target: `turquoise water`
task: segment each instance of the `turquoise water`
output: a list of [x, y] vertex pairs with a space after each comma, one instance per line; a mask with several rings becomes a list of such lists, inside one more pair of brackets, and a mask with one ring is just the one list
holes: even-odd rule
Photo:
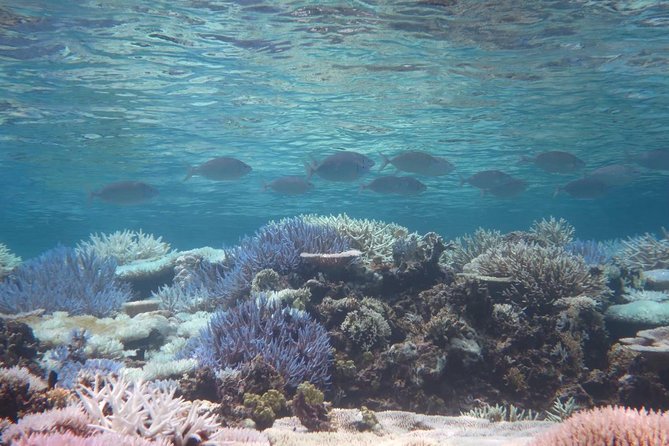
[[[669, 3], [645, 1], [488, 1], [378, 2], [146, 1], [59, 1], [9, 0], [0, 12], [0, 240], [26, 258], [62, 242], [71, 246], [91, 233], [140, 228], [164, 237], [175, 248], [228, 245], [272, 219], [303, 213], [340, 213], [395, 222], [421, 232], [434, 230], [446, 237], [457, 236], [481, 226], [505, 231], [527, 228], [533, 220], [551, 215], [565, 218], [577, 227], [577, 237], [607, 239], [658, 230], [669, 221], [669, 177], [666, 171], [643, 170], [632, 184], [612, 189], [605, 197], [581, 201], [564, 194], [553, 197], [554, 189], [582, 175], [549, 174], [532, 165], [516, 164], [520, 157], [552, 149], [571, 152], [586, 162], [586, 172], [648, 150], [669, 148]], [[295, 198], [262, 191], [263, 181], [304, 172], [303, 163], [313, 157], [321, 159], [339, 149], [354, 150], [381, 162], [378, 152], [393, 155], [412, 148], [448, 158], [457, 169], [447, 177], [421, 178], [428, 191], [413, 197], [386, 196], [359, 190], [358, 183], [333, 183], [314, 177], [315, 190]], [[529, 190], [512, 200], [483, 196], [471, 186], [459, 187], [459, 178], [486, 169], [501, 169], [528, 182]], [[143, 180], [161, 191], [158, 198], [140, 206], [120, 207], [87, 199], [87, 193], [118, 180]], [[198, 177], [182, 183], [187, 167], [218, 156], [234, 156], [254, 167], [252, 173], [235, 182], [212, 182]], [[376, 168], [360, 182], [366, 183], [377, 176]]]

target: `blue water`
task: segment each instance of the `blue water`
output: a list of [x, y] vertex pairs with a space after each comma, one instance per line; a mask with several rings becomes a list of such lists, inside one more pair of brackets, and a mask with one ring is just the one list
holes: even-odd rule
[[[481, 226], [505, 231], [527, 228], [533, 220], [551, 215], [565, 218], [577, 227], [577, 237], [603, 239], [656, 231], [669, 224], [669, 177], [666, 172], [644, 170], [638, 180], [596, 200], [576, 200], [564, 194], [553, 198], [555, 188], [581, 176], [548, 174], [531, 165], [517, 165], [519, 157], [546, 150], [566, 150], [586, 161], [587, 171], [645, 150], [669, 148], [669, 2], [644, 1], [358, 1], [339, 2], [295, 1], [63, 1], [8, 0], [0, 12], [0, 239], [19, 255], [30, 257], [60, 242], [70, 246], [92, 233], [144, 228], [180, 248], [229, 245], [271, 219], [302, 213], [347, 213], [351, 216], [393, 221], [420, 232], [433, 230], [450, 239]], [[315, 190], [301, 197], [286, 197], [262, 191], [261, 183], [285, 174], [302, 174], [310, 156], [320, 159], [340, 148], [367, 154], [380, 163], [379, 151], [390, 155], [415, 148], [445, 157], [456, 166], [456, 173], [440, 178], [421, 178], [429, 188], [419, 197], [393, 197], [358, 191], [358, 183], [340, 184], [314, 178]], [[518, 198], [504, 200], [480, 195], [474, 187], [459, 187], [458, 178], [485, 169], [501, 169], [529, 182], [530, 188]], [[143, 180], [160, 190], [159, 198], [141, 206], [119, 207], [87, 199], [87, 193], [116, 180]], [[237, 157], [254, 167], [253, 173], [236, 182], [216, 183], [197, 177], [183, 184], [186, 167], [221, 155]], [[365, 183], [378, 175], [375, 170], [361, 182]]]

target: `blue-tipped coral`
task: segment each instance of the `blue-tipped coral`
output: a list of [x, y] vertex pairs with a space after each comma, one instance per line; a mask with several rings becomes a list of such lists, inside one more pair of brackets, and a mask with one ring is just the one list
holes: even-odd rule
[[116, 261], [111, 258], [100, 258], [90, 253], [77, 254], [75, 250], [61, 246], [51, 250], [32, 260], [24, 262], [0, 285], [0, 313], [17, 313], [43, 309], [48, 313], [56, 311], [66, 311], [72, 315], [88, 314], [100, 317], [109, 316], [118, 310], [132, 296], [128, 285], [120, 283], [115, 277]]
[[329, 370], [332, 362], [331, 348], [325, 328], [315, 321], [305, 312], [289, 308], [281, 308], [261, 300], [259, 303], [247, 301], [225, 311], [216, 313], [198, 337], [192, 340], [183, 355], [197, 359], [202, 365], [218, 370], [229, 368], [239, 368], [249, 363], [258, 356], [284, 377], [288, 386], [293, 388], [306, 380], [321, 387], [327, 385], [330, 380]]
[[213, 309], [219, 307], [226, 307], [250, 294], [253, 279], [259, 271], [270, 268], [280, 274], [285, 274], [295, 271], [300, 263], [302, 253], [315, 253], [326, 254], [343, 252], [349, 248], [348, 239], [331, 226], [326, 224], [309, 223], [305, 217], [293, 217], [270, 223], [261, 228], [252, 236], [242, 239], [238, 245], [226, 250], [226, 258], [222, 265], [208, 262], [203, 262], [190, 272], [192, 277], [189, 281], [161, 289], [157, 294], [167, 309], [190, 311], [200, 309]]

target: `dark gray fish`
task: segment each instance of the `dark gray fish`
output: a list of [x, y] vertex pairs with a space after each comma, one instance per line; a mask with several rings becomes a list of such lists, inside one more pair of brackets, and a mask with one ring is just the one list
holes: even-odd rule
[[307, 174], [307, 179], [309, 179], [315, 174], [322, 178], [330, 181], [349, 182], [357, 180], [368, 172], [374, 164], [373, 160], [366, 156], [355, 152], [345, 151], [341, 151], [327, 157], [319, 163], [313, 159], [311, 164], [306, 164]]
[[556, 189], [554, 196], [563, 191], [575, 198], [582, 199], [593, 199], [598, 198], [606, 194], [609, 190], [609, 186], [596, 178], [584, 177], [570, 182], [565, 185]]
[[587, 178], [595, 179], [600, 181], [608, 186], [622, 186], [628, 184], [636, 179], [639, 175], [640, 171], [636, 168], [632, 166], [621, 164], [613, 164], [598, 168], [586, 175]]
[[390, 158], [380, 152], [380, 156], [384, 159], [379, 170], [380, 172], [390, 163], [399, 170], [412, 173], [429, 176], [440, 176], [445, 175], [453, 171], [454, 167], [450, 162], [443, 158], [434, 156], [426, 152], [418, 151], [405, 151], [394, 157]]
[[527, 188], [527, 182], [520, 179], [513, 178], [508, 181], [496, 187], [484, 190], [484, 193], [488, 193], [496, 197], [501, 198], [512, 198], [517, 196], [524, 192]]
[[368, 189], [378, 193], [402, 195], [414, 195], [419, 194], [426, 190], [426, 185], [416, 179], [411, 177], [391, 176], [384, 176], [375, 179], [368, 184], [360, 186], [361, 190]]
[[658, 149], [654, 150], [651, 150], [629, 156], [630, 159], [643, 167], [654, 170], [669, 170], [669, 149]]
[[119, 182], [111, 183], [105, 186], [98, 191], [94, 191], [89, 194], [89, 199], [98, 198], [106, 202], [119, 205], [134, 205], [143, 203], [158, 195], [158, 191], [151, 186], [143, 182], [135, 181], [121, 181]]
[[527, 162], [535, 164], [538, 167], [545, 171], [553, 173], [570, 173], [575, 171], [584, 167], [585, 163], [580, 159], [570, 153], [562, 151], [548, 151], [546, 152], [542, 152], [532, 157], [523, 156], [520, 162]]
[[287, 195], [298, 195], [306, 193], [314, 188], [313, 184], [303, 177], [299, 176], [283, 176], [263, 185], [265, 191], [269, 189], [275, 192]]
[[484, 190], [489, 190], [503, 185], [515, 179], [510, 175], [498, 170], [486, 170], [477, 173], [467, 178], [461, 178], [460, 183], [461, 186], [467, 183], [477, 188]]
[[219, 157], [210, 160], [199, 166], [195, 167], [189, 167], [187, 175], [183, 181], [186, 181], [194, 175], [199, 175], [208, 179], [217, 181], [232, 180], [238, 179], [252, 171], [251, 167], [245, 163], [237, 159], [230, 157]]

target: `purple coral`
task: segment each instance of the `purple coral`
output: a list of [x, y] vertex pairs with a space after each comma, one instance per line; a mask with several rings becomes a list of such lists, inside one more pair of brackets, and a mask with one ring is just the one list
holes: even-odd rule
[[112, 258], [101, 258], [91, 253], [78, 253], [73, 249], [59, 246], [30, 261], [25, 262], [0, 284], [0, 312], [11, 313], [27, 312], [43, 308], [48, 313], [56, 311], [67, 311], [70, 315], [90, 314], [100, 317], [109, 316], [119, 309], [123, 303], [131, 298], [131, 291], [129, 285], [119, 282], [115, 277], [116, 261]]
[[250, 291], [253, 278], [259, 271], [270, 268], [281, 274], [286, 274], [295, 270], [301, 262], [301, 253], [314, 253], [327, 254], [340, 253], [349, 249], [349, 241], [332, 226], [307, 222], [304, 217], [293, 217], [270, 223], [262, 227], [252, 236], [243, 238], [237, 246], [226, 250], [226, 258], [222, 265], [208, 262], [203, 262], [191, 272], [193, 277], [188, 283], [176, 284], [167, 289], [163, 289], [158, 295], [168, 308], [208, 308], [225, 307], [244, 297]]
[[215, 369], [238, 368], [250, 362], [258, 355], [267, 363], [272, 365], [286, 380], [288, 386], [295, 387], [306, 380], [316, 385], [327, 385], [330, 379], [329, 370], [332, 360], [331, 348], [325, 328], [309, 316], [306, 312], [290, 308], [278, 308], [262, 300], [258, 303], [250, 300], [227, 310], [214, 314], [207, 327], [191, 343], [184, 353], [184, 356], [196, 358], [203, 366], [208, 366]]

